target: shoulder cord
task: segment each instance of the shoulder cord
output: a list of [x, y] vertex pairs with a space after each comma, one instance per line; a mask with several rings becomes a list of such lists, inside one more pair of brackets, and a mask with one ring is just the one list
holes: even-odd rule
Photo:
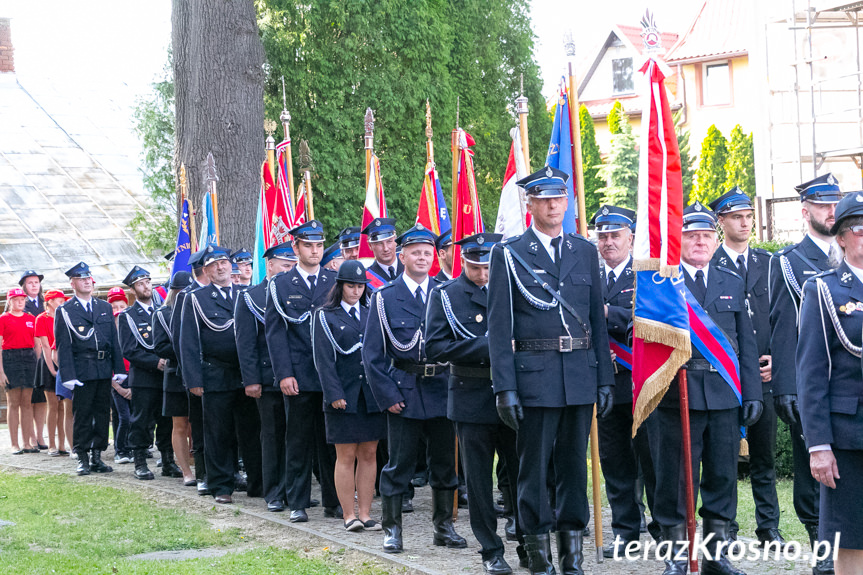
[[257, 319], [260, 323], [264, 324], [265, 320], [264, 316], [265, 310], [256, 305], [252, 299], [248, 291], [243, 292], [243, 297], [246, 304], [249, 310]]
[[224, 324], [220, 325], [213, 322], [206, 317], [200, 307], [196, 294], [192, 293], [188, 295], [192, 298], [193, 306], [196, 312], [196, 316], [200, 318], [209, 329], [216, 332], [221, 332], [231, 328], [235, 322], [233, 318], [227, 320]]
[[307, 311], [298, 318], [293, 318], [285, 312], [279, 300], [278, 293], [275, 281], [271, 280], [268, 287], [273, 305], [280, 316], [288, 322], [295, 324], [300, 324], [306, 321], [311, 316], [311, 312]]
[[451, 306], [451, 302], [448, 295], [444, 289], [440, 289], [441, 302], [447, 320], [453, 332], [457, 337], [461, 337], [465, 339], [475, 339], [477, 336], [471, 332], [456, 318]]
[[[77, 338], [81, 341], [87, 341], [92, 338], [95, 334], [95, 328], [93, 327], [84, 335], [79, 334], [74, 328], [68, 315], [65, 309], [61, 307], [60, 310], [63, 316], [64, 321], [70, 334], [74, 335]], [[97, 348], [98, 346], [98, 338], [97, 340]]]
[[422, 333], [422, 329], [417, 329], [411, 341], [407, 344], [403, 344], [397, 340], [391, 330], [386, 313], [383, 298], [379, 292], [377, 292], [377, 309], [379, 316], [381, 325], [390, 342], [396, 350], [403, 352], [411, 351], [419, 342], [421, 346]]
[[802, 290], [794, 275], [793, 270], [789, 261], [785, 255], [781, 255], [780, 259], [783, 275], [787, 284], [797, 296], [799, 300]]
[[515, 268], [515, 264], [509, 250], [504, 246], [503, 251], [507, 264], [511, 271], [511, 275], [515, 280], [516, 285], [519, 291], [528, 303], [535, 308], [545, 311], [558, 306], [558, 302], [553, 296], [550, 302], [546, 302], [530, 294], [519, 278]]
[[350, 355], [363, 347], [362, 341], [359, 341], [346, 351], [338, 345], [330, 329], [323, 310], [319, 314], [319, 321], [324, 333], [336, 352], [343, 355]]
[[137, 326], [128, 313], [124, 313], [128, 325], [134, 337], [140, 345], [144, 348], [148, 350], [154, 350], [154, 344], [145, 342], [140, 333]]
[[163, 308], [156, 311], [156, 316], [165, 331], [170, 342], [173, 344], [173, 336], [170, 327], [167, 323], [164, 317], [164, 313], [165, 309], [171, 309], [169, 308]]
[[[853, 345], [847, 335], [839, 320], [830, 291], [825, 282], [820, 278], [815, 278], [820, 298], [826, 308], [829, 316], [839, 339], [845, 349], [850, 353], [859, 358], [863, 355], [863, 347]], [[823, 310], [822, 312], [822, 324], [823, 322]]]

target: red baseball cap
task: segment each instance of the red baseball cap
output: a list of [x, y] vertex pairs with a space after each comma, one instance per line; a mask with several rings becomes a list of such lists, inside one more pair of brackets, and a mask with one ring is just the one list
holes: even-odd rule
[[69, 299], [62, 291], [58, 290], [49, 290], [45, 292], [44, 297], [45, 301], [48, 301], [59, 298], [65, 301]]
[[109, 290], [107, 298], [108, 302], [110, 303], [121, 300], [128, 303], [128, 299], [125, 292], [123, 288], [119, 287], [114, 287]]
[[18, 297], [26, 297], [25, 292], [20, 288], [11, 288], [7, 293], [7, 300]]

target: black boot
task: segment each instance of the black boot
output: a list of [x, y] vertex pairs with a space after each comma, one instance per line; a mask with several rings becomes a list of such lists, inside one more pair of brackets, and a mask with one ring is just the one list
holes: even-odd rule
[[[665, 561], [665, 568], [662, 575], [686, 575], [688, 568], [688, 562], [686, 550], [688, 547], [688, 538], [685, 524], [680, 524], [672, 527], [662, 527], [661, 532], [662, 542], [671, 542], [671, 548], [670, 555]], [[681, 559], [674, 559], [679, 556]]]
[[437, 546], [445, 546], [449, 548], [466, 548], [467, 544], [466, 540], [456, 533], [452, 524], [455, 490], [433, 490], [433, 520], [434, 530], [433, 543]]
[[709, 534], [713, 534], [713, 539], [704, 546], [714, 559], [708, 561], [706, 558], [703, 562], [701, 571], [705, 575], [745, 575], [745, 573], [734, 567], [726, 555], [730, 524], [726, 521], [717, 519], [703, 519], [703, 539], [706, 541]]
[[[823, 560], [818, 560], [812, 570], [813, 575], [834, 575], [835, 571], [834, 563], [831, 555]], [[810, 545], [813, 551], [818, 540], [818, 524], [804, 524], [810, 539]]]
[[172, 449], [168, 449], [161, 452], [162, 458], [162, 468], [161, 475], [167, 477], [182, 478], [183, 476], [182, 470], [175, 464], [174, 453]]
[[529, 564], [528, 568], [531, 575], [556, 575], [556, 571], [552, 563], [552, 558], [550, 537], [548, 533], [536, 535], [525, 535], [525, 548]]
[[90, 471], [89, 461], [87, 457], [79, 457], [77, 461], [76, 473], [80, 476], [89, 475]]
[[103, 473], [111, 472], [114, 470], [109, 466], [104, 463], [101, 458], [101, 451], [96, 449], [92, 449], [90, 455], [90, 472]]
[[583, 554], [582, 542], [583, 540], [582, 531], [579, 530], [557, 531], [558, 555], [558, 560], [559, 566], [563, 575], [583, 575], [582, 564], [584, 559]]
[[193, 456], [194, 458], [195, 473], [197, 484], [197, 491], [199, 496], [207, 496], [211, 494], [207, 483], [206, 468], [204, 453], [196, 451]]
[[529, 569], [529, 560], [526, 549], [524, 544], [520, 544], [516, 546], [516, 550], [518, 558], [518, 562], [520, 567], [525, 569]]
[[402, 532], [402, 495], [392, 496], [387, 496], [381, 495], [382, 522], [382, 527], [384, 534], [383, 548], [386, 553], [399, 553], [403, 551]]
[[134, 473], [136, 478], [140, 480], [154, 480], [154, 475], [148, 467], [146, 457], [146, 450], [142, 449], [136, 449], [134, 452], [134, 467], [135, 465]]

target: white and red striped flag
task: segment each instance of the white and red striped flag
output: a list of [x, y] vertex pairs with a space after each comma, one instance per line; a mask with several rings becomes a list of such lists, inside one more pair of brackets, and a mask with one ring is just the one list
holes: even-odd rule
[[528, 175], [521, 144], [518, 128], [513, 128], [510, 132], [512, 143], [504, 178], [504, 181], [495, 228], [495, 233], [502, 234], [504, 239], [522, 234], [530, 224], [530, 216], [527, 212], [523, 193], [515, 183]]
[[[377, 218], [387, 218], [388, 215], [384, 193], [380, 176], [380, 166], [378, 158], [375, 154], [372, 154], [369, 171], [369, 177], [367, 183], [366, 195], [362, 219], [361, 229], [365, 229], [371, 222]], [[367, 235], [362, 234], [359, 253], [359, 258], [373, 258], [374, 255], [368, 243]]]

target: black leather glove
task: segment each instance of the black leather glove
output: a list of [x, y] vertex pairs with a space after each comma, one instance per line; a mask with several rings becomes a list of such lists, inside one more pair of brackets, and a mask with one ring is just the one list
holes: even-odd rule
[[516, 392], [514, 391], [504, 391], [496, 393], [496, 406], [498, 414], [503, 423], [517, 432], [519, 427], [519, 422], [523, 417], [523, 411]]
[[611, 413], [613, 406], [613, 386], [602, 386], [598, 388], [596, 406], [598, 418], [604, 418]]
[[743, 401], [742, 410], [743, 408], [743, 421], [742, 426], [749, 427], [755, 424], [761, 416], [763, 412], [764, 406], [762, 401], [754, 400]]
[[798, 398], [797, 394], [783, 394], [774, 397], [774, 405], [776, 413], [780, 419], [790, 426], [793, 426], [800, 421], [798, 405]]

